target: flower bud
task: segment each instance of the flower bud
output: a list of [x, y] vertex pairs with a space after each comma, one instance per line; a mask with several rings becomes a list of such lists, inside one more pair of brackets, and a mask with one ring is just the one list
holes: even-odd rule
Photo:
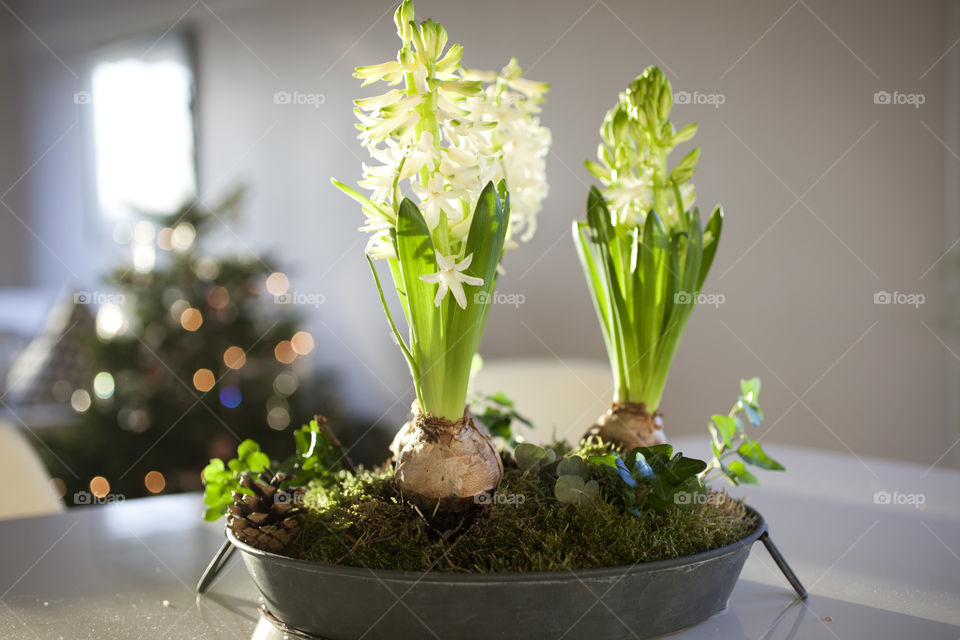
[[421, 38], [423, 49], [419, 52], [431, 61], [438, 59], [446, 46], [448, 38], [447, 33], [443, 26], [429, 19], [420, 24]]
[[405, 44], [409, 43], [412, 33], [414, 17], [414, 5], [412, 0], [403, 0], [395, 13], [394, 20], [397, 27], [397, 34]]

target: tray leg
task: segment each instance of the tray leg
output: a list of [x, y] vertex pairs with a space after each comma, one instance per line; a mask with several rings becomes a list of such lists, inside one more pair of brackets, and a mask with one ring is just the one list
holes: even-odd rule
[[219, 549], [205, 570], [196, 587], [197, 595], [203, 595], [232, 556], [236, 549], [229, 541], [224, 541], [223, 545]]
[[801, 600], [806, 600], [808, 596], [807, 591], [798, 578], [770, 537], [769, 532], [765, 531], [759, 538], [773, 559]]

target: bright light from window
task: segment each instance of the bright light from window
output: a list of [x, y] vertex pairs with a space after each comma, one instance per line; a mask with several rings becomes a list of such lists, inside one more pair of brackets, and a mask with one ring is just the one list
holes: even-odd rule
[[92, 72], [92, 98], [98, 201], [103, 214], [114, 220], [125, 218], [134, 211], [170, 213], [195, 194], [194, 159], [194, 135], [191, 109], [192, 93], [192, 75], [188, 66], [175, 60], [144, 61], [133, 57], [116, 61], [104, 61], [95, 65]]

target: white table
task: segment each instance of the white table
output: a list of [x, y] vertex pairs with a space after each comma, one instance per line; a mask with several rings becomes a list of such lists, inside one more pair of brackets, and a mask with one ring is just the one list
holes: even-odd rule
[[[777, 446], [770, 448], [791, 471], [787, 474], [764, 473], [765, 487], [741, 490], [768, 521], [773, 538], [811, 593], [807, 603], [798, 602], [762, 546], [756, 544], [725, 613], [671, 638], [821, 639], [960, 639], [960, 472]], [[196, 598], [193, 590], [200, 573], [223, 540], [222, 526], [200, 521], [201, 501], [195, 494], [132, 501], [112, 506], [83, 508], [52, 516], [0, 522], [0, 638], [183, 639], [279, 639], [283, 636], [258, 615], [257, 592], [238, 559], [233, 560], [205, 598]], [[678, 443], [690, 455], [704, 454], [702, 441]], [[877, 491], [889, 491], [893, 504], [875, 504]], [[904, 503], [921, 494], [922, 507]]]

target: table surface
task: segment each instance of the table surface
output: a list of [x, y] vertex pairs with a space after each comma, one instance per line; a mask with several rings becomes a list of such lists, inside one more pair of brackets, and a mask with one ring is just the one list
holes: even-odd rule
[[[798, 601], [762, 546], [755, 545], [725, 612], [670, 638], [831, 639], [894, 638], [958, 640], [960, 629], [960, 472], [780, 446], [772, 447], [790, 471], [786, 474], [765, 473], [762, 486], [734, 489], [767, 517], [772, 537], [811, 593], [807, 603]], [[193, 585], [223, 540], [222, 525], [201, 522], [199, 495], [176, 495], [71, 510], [57, 515], [0, 522], [0, 639], [49, 638], [279, 639], [284, 636], [258, 614], [258, 593], [238, 558], [233, 559], [206, 597], [196, 598]], [[679, 443], [689, 455], [704, 455], [699, 442]]]

